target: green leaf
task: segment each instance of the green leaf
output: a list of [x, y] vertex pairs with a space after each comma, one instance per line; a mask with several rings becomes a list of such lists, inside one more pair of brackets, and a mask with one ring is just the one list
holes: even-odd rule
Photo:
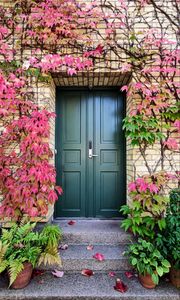
[[152, 279], [155, 284], [157, 285], [159, 282], [159, 278], [157, 274], [153, 273], [152, 275]]
[[131, 261], [131, 262], [133, 266], [137, 264], [137, 259], [135, 258], [134, 257]]
[[132, 226], [132, 222], [131, 218], [130, 218], [123, 220], [121, 225], [122, 229], [123, 227], [125, 231], [127, 231], [129, 227], [130, 228]]
[[155, 257], [160, 258], [161, 256], [160, 252], [156, 249], [155, 249], [153, 253], [153, 257]]
[[122, 214], [124, 215], [128, 215], [130, 213], [130, 209], [128, 205], [123, 205], [122, 207], [121, 205], [120, 212], [124, 213]]
[[164, 259], [166, 260], [162, 260], [162, 265], [168, 268], [172, 267], [171, 266], [171, 265], [168, 260]]
[[9, 261], [5, 260], [1, 262], [0, 265], [0, 273], [2, 273], [8, 266], [8, 262]]
[[161, 218], [163, 219], [158, 220], [158, 224], [159, 228], [161, 231], [166, 227], [166, 223], [165, 218]]
[[156, 270], [157, 272], [160, 277], [162, 276], [164, 272], [163, 273], [163, 268], [160, 266], [156, 268]]
[[10, 262], [9, 271], [10, 277], [10, 281], [9, 285], [10, 287], [15, 280], [19, 274], [23, 269], [24, 268], [23, 263], [17, 260], [13, 260], [15, 261]]
[[163, 272], [165, 273], [169, 273], [169, 268], [163, 267]]

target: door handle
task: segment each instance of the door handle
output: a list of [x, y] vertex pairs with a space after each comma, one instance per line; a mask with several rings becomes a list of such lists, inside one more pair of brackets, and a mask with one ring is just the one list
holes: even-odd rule
[[98, 155], [94, 154], [93, 153], [92, 145], [92, 141], [89, 141], [89, 158], [92, 159], [94, 157], [98, 157]]

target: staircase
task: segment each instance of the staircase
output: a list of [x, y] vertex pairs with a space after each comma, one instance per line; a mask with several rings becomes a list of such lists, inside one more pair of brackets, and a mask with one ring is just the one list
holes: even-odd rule
[[[63, 242], [69, 246], [67, 250], [61, 250], [60, 253], [63, 263], [63, 270], [70, 272], [75, 271], [80, 272], [84, 269], [90, 269], [94, 271], [107, 273], [111, 271], [125, 271], [130, 269], [127, 258], [122, 254], [125, 252], [128, 241], [129, 243], [130, 236], [121, 229], [120, 230], [119, 221], [95, 220], [89, 220], [87, 221], [83, 220], [79, 220], [73, 225], [68, 225], [67, 219], [66, 221], [61, 221], [60, 225], [63, 230], [64, 236]], [[105, 259], [104, 261], [100, 262], [93, 258], [93, 254], [100, 253], [104, 255]], [[93, 250], [88, 250], [86, 249], [89, 244], [94, 246]]]
[[[135, 276], [129, 279], [124, 275], [125, 271], [132, 269], [123, 253], [130, 241], [131, 236], [123, 231], [119, 226], [120, 221], [112, 220], [77, 220], [74, 225], [68, 225], [68, 220], [54, 221], [54, 223], [59, 225], [63, 231], [63, 244], [68, 244], [68, 249], [59, 251], [63, 262], [64, 277], [60, 278], [54, 278], [50, 272], [46, 272], [43, 276], [38, 276], [33, 279], [28, 287], [22, 290], [7, 290], [7, 284], [4, 279], [0, 279], [0, 300], [90, 300], [115, 300], [119, 299], [134, 300], [141, 300], [139, 299], [149, 300], [179, 300], [179, 291], [169, 283], [162, 281], [160, 285], [153, 290], [149, 290], [142, 287]], [[128, 287], [128, 291], [123, 294], [114, 290], [116, 278], [120, 278]], [[90, 277], [83, 276], [80, 272], [84, 269], [90, 269], [94, 271], [94, 275]], [[105, 260], [100, 262], [94, 259], [93, 255], [98, 252], [104, 255]], [[93, 250], [87, 250], [87, 245], [94, 245]], [[109, 274], [111, 271], [115, 272], [115, 276], [110, 278]]]

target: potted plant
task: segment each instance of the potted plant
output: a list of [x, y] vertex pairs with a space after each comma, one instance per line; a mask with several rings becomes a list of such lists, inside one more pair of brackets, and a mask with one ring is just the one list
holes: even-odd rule
[[56, 226], [52, 225], [47, 225], [43, 228], [41, 232], [35, 232], [34, 229], [37, 223], [31, 223], [29, 222], [25, 224], [14, 224], [10, 230], [2, 229], [2, 234], [0, 238], [0, 273], [6, 270], [9, 276], [9, 286], [16, 288], [22, 288], [26, 286], [29, 282], [31, 278], [33, 268], [42, 264], [47, 265], [60, 265], [61, 262], [58, 251], [58, 247], [59, 241], [61, 237], [61, 233], [60, 229]]
[[169, 198], [163, 194], [162, 189], [163, 185], [168, 181], [168, 177], [166, 173], [161, 172], [156, 174], [144, 176], [136, 179], [136, 181], [129, 184], [129, 189], [131, 200], [132, 200], [129, 205], [123, 205], [119, 211], [124, 215], [128, 217], [122, 221], [121, 226], [125, 231], [129, 230], [135, 235], [147, 239], [153, 240], [155, 237], [157, 232], [162, 231], [166, 227], [165, 216], [166, 208], [169, 201]]
[[169, 205], [167, 209], [166, 222], [167, 226], [165, 230], [160, 234], [158, 235], [156, 240], [156, 244], [160, 250], [163, 255], [167, 257], [167, 259], [171, 262], [170, 275], [170, 279], [173, 285], [177, 287], [178, 288], [180, 288], [180, 188], [176, 188], [178, 189], [173, 189], [170, 193], [170, 201]]
[[139, 279], [141, 284], [146, 288], [153, 288], [157, 285], [159, 281], [159, 277], [160, 277], [164, 274], [169, 272], [170, 266], [170, 264], [168, 260], [163, 257], [163, 256], [153, 243], [147, 241], [140, 238], [139, 238], [137, 243], [130, 245], [128, 250], [125, 254], [129, 256], [129, 260], [131, 265], [135, 268], [139, 275]]

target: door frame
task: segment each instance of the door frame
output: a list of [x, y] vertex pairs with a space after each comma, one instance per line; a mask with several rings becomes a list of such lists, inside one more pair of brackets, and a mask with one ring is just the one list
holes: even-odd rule
[[[104, 92], [107, 91], [120, 93], [123, 98], [123, 118], [125, 118], [126, 114], [126, 94], [125, 92], [121, 92], [119, 88], [115, 86], [116, 87], [92, 87], [94, 88], [86, 87], [81, 87], [74, 86], [70, 87], [56, 87], [55, 108], [56, 113], [57, 111], [57, 95], [62, 92], [69, 91], [82, 91], [87, 92], [100, 91]], [[125, 199], [126, 201], [127, 194], [127, 190], [126, 186], [127, 180], [127, 170], [126, 149], [126, 142], [125, 133], [122, 138], [123, 142], [122, 146], [124, 159], [123, 158], [124, 182], [124, 193]], [[55, 149], [57, 149], [58, 142], [57, 139], [57, 133], [56, 135], [58, 123], [56, 117], [55, 124]], [[56, 204], [55, 203], [54, 212], [54, 218], [57, 219], [66, 219], [69, 217], [58, 216], [57, 210], [56, 208]], [[74, 217], [72, 218], [79, 219], [97, 219], [94, 217], [88, 217], [84, 216], [86, 217]], [[56, 172], [57, 172], [58, 152], [56, 156], [55, 154], [55, 164]], [[56, 185], [60, 184], [60, 183], [56, 175]], [[112, 219], [121, 219], [122, 215], [121, 214], [119, 218], [115, 217], [109, 218]], [[60, 195], [58, 201], [60, 201], [61, 197]], [[87, 215], [87, 206], [85, 210], [86, 212]], [[107, 219], [105, 218], [100, 218], [103, 219]]]

